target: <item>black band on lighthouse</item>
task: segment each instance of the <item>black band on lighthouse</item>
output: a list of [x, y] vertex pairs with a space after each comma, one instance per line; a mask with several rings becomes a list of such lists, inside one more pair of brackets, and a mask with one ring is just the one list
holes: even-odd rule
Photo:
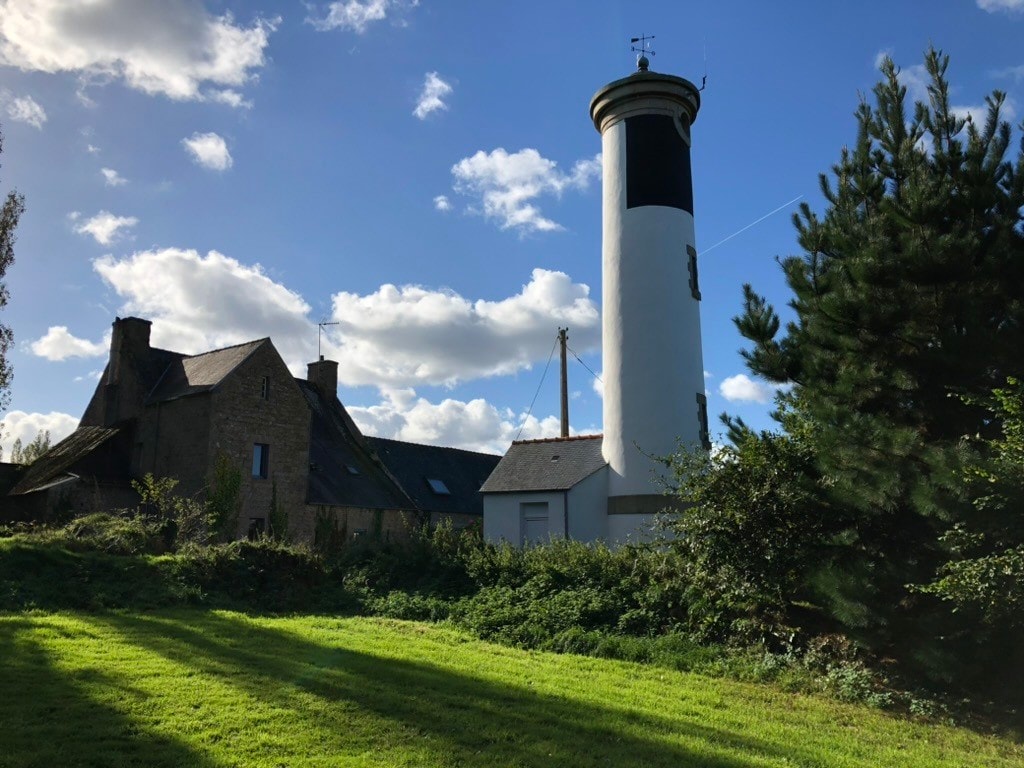
[[693, 213], [692, 179], [689, 147], [680, 134], [672, 116], [653, 114], [628, 117], [625, 121], [626, 137], [626, 208], [632, 208], [653, 205], [671, 207]]

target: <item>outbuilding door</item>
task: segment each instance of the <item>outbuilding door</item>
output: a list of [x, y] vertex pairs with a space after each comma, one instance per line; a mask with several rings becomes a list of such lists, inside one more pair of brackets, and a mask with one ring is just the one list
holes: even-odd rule
[[548, 502], [524, 502], [520, 504], [521, 528], [521, 544], [525, 546], [540, 543], [546, 543], [550, 537], [549, 525]]

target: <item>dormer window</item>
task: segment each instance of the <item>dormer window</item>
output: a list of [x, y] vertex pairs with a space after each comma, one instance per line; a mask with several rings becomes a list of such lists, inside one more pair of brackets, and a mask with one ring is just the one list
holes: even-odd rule
[[265, 400], [269, 400], [270, 392], [270, 376], [263, 376], [261, 380], [261, 384], [260, 395], [261, 399]]
[[433, 492], [438, 495], [450, 495], [450, 491], [446, 485], [442, 480], [434, 478], [425, 478], [428, 484]]

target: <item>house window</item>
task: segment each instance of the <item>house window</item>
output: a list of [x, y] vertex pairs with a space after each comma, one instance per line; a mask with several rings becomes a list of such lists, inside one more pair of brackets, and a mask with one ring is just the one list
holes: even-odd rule
[[697, 393], [696, 397], [698, 408], [699, 438], [702, 446], [705, 450], [710, 450], [711, 444], [709, 434], [709, 429], [707, 409], [707, 399], [704, 393]]
[[697, 300], [701, 300], [701, 294], [699, 288], [698, 270], [697, 261], [697, 253], [693, 246], [687, 244], [686, 248], [688, 256], [689, 286], [691, 291], [691, 295]]
[[427, 482], [434, 493], [438, 495], [450, 495], [450, 491], [446, 485], [442, 480], [433, 478], [426, 478]]
[[261, 386], [260, 395], [261, 399], [265, 400], [269, 400], [270, 390], [270, 376], [263, 376], [261, 380]]
[[252, 517], [249, 521], [248, 533], [247, 534], [249, 540], [256, 540], [261, 538], [264, 536], [266, 527], [266, 519], [263, 517]]
[[252, 476], [260, 478], [268, 478], [269, 454], [269, 444], [254, 444], [252, 468]]

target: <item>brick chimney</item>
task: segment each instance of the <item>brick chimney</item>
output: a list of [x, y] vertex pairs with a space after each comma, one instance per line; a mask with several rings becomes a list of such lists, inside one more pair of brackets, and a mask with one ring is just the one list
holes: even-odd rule
[[322, 396], [331, 400], [337, 397], [338, 371], [338, 365], [336, 361], [327, 360], [321, 355], [318, 361], [307, 364], [307, 380], [319, 390]]

